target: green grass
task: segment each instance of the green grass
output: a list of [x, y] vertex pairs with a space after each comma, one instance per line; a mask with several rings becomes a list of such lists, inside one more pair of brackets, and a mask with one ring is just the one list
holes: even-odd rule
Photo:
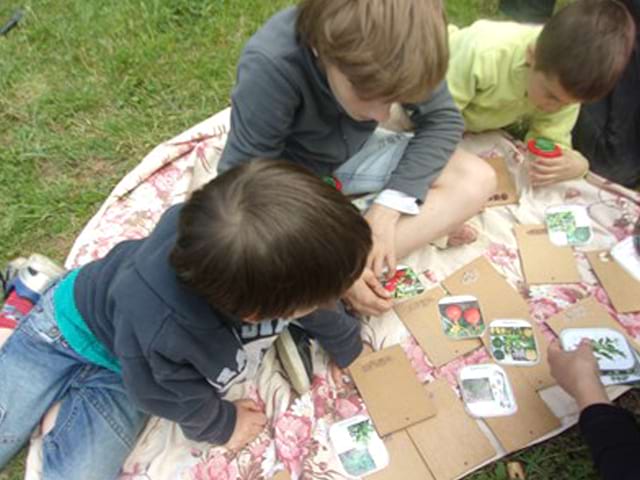
[[[6, 37], [0, 37], [0, 233], [0, 264], [19, 254], [40, 251], [62, 262], [77, 234], [119, 180], [154, 146], [227, 106], [235, 74], [234, 66], [245, 41], [272, 13], [293, 2], [281, 0], [21, 0], [0, 2], [0, 22], [8, 18], [19, 6], [25, 8], [25, 19]], [[520, 454], [516, 458], [526, 464], [530, 479], [594, 478], [588, 453], [574, 432]], [[448, 0], [449, 19], [462, 26], [481, 16], [496, 16], [497, 0]], [[18, 479], [23, 477], [24, 452], [0, 473], [0, 480]], [[475, 479], [506, 479], [503, 462], [471, 477]]]

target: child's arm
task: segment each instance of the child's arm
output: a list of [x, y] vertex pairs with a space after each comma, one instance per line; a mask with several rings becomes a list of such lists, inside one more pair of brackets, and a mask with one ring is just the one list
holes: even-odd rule
[[347, 313], [342, 302], [338, 302], [331, 308], [321, 307], [312, 313], [298, 320], [301, 326], [317, 339], [320, 344], [340, 368], [346, 368], [359, 356], [363, 348], [363, 343], [360, 335], [361, 329], [361, 322], [355, 317]]
[[296, 109], [300, 101], [300, 93], [290, 81], [286, 73], [282, 71], [261, 52], [250, 50], [243, 53], [238, 66], [236, 85], [232, 93], [231, 127], [217, 171], [222, 172], [257, 157], [266, 158], [279, 158], [284, 150], [284, 142], [291, 129]]
[[150, 414], [171, 420], [179, 424], [186, 437], [192, 440], [222, 445], [229, 441], [236, 427], [237, 411], [233, 403], [221, 399], [216, 390], [193, 366], [173, 364], [159, 355], [150, 361], [144, 357], [128, 358], [120, 358], [123, 380], [130, 398], [144, 411]]
[[461, 139], [464, 127], [462, 118], [447, 88], [446, 82], [442, 82], [427, 101], [419, 104], [405, 105], [415, 127], [415, 132], [404, 153], [385, 188], [389, 190], [396, 190], [424, 202], [427, 190], [439, 176]]

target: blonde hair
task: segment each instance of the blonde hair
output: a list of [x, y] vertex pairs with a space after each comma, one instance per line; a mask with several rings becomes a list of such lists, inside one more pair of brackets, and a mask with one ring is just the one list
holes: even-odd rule
[[334, 65], [347, 77], [363, 100], [381, 99], [406, 103], [415, 103], [425, 100], [446, 75], [449, 55], [445, 13], [441, 0], [301, 0], [296, 27], [301, 43], [316, 50], [321, 61]]

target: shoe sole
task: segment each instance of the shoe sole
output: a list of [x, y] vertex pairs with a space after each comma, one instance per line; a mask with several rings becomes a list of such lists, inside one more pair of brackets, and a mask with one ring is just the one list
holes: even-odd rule
[[21, 266], [17, 275], [20, 281], [29, 289], [38, 294], [42, 294], [48, 287], [51, 283], [64, 274], [65, 270], [47, 257], [39, 254], [32, 254]]
[[310, 390], [311, 384], [302, 360], [299, 354], [295, 343], [289, 331], [286, 329], [281, 332], [275, 343], [277, 354], [292, 386], [299, 395], [302, 395]]

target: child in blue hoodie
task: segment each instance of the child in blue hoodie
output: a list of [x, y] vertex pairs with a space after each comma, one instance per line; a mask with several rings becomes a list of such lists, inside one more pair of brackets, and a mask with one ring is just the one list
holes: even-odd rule
[[256, 437], [267, 421], [256, 404], [249, 400], [230, 402], [222, 397], [233, 383], [255, 374], [262, 354], [293, 319], [311, 334], [332, 357], [336, 370], [346, 367], [362, 352], [359, 321], [343, 309], [337, 300], [362, 273], [372, 243], [369, 226], [347, 198], [315, 176], [289, 162], [259, 160], [225, 172], [195, 193], [186, 203], [169, 208], [148, 238], [119, 243], [106, 257], [72, 271], [51, 286], [0, 349], [0, 467], [4, 466], [25, 444], [47, 410], [56, 402], [62, 403], [53, 429], [45, 434], [43, 445], [44, 478], [50, 479], [86, 479], [89, 471], [93, 478], [115, 478], [150, 414], [176, 421], [188, 438], [238, 449]]

